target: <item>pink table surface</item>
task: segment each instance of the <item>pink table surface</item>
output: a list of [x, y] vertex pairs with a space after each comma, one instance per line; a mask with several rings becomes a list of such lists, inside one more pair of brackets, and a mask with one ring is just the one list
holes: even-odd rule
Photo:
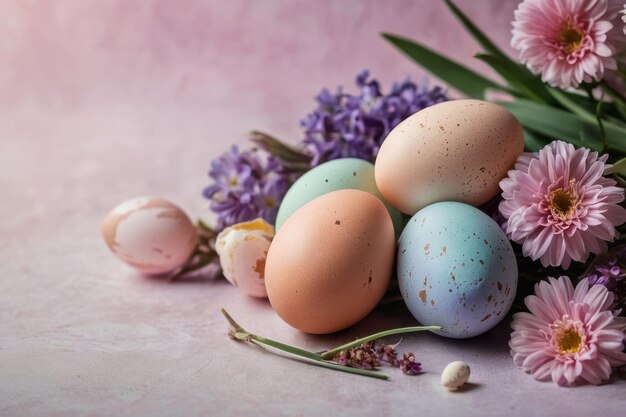
[[[471, 57], [478, 47], [460, 28], [441, 3], [433, 1], [170, 1], [87, 1], [39, 2], [11, 0], [0, 3], [0, 224], [0, 416], [232, 416], [255, 415], [288, 416], [545, 415], [564, 416], [619, 415], [626, 408], [624, 381], [605, 386], [567, 389], [536, 381], [515, 368], [508, 351], [508, 322], [479, 338], [455, 341], [428, 334], [404, 336], [400, 350], [413, 350], [423, 364], [424, 374], [408, 378], [396, 370], [385, 370], [393, 378], [386, 382], [339, 373], [280, 358], [231, 341], [219, 309], [224, 306], [249, 330], [316, 351], [385, 328], [415, 323], [403, 307], [377, 311], [351, 329], [329, 336], [308, 336], [289, 327], [274, 314], [268, 302], [250, 299], [224, 281], [170, 283], [137, 275], [110, 254], [99, 236], [99, 223], [110, 207], [128, 198], [146, 194], [166, 197], [182, 205], [194, 217], [209, 217], [200, 193], [208, 181], [206, 173], [210, 160], [234, 142], [244, 144], [246, 131], [259, 128], [296, 143], [301, 137], [297, 121], [315, 106], [312, 99], [321, 87], [342, 84], [351, 89], [355, 73], [369, 67], [387, 89], [391, 81], [425, 74], [379, 38], [378, 32], [390, 31], [416, 38], [486, 73], [492, 74]], [[507, 51], [511, 18], [516, 1], [458, 1]], [[471, 386], [463, 393], [449, 393], [439, 386], [440, 371], [451, 360], [465, 360], [472, 366]]]

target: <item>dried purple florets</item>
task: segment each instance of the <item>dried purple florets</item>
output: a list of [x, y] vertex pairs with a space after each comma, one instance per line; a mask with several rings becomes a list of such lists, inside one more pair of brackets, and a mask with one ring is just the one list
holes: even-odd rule
[[398, 354], [396, 350], [397, 345], [383, 345], [377, 346], [376, 341], [369, 341], [350, 349], [339, 352], [334, 359], [340, 365], [369, 370], [372, 370], [380, 367], [385, 363], [400, 368], [403, 373], [413, 375], [418, 373], [421, 369], [421, 363], [417, 362], [413, 353], [403, 353], [403, 359], [398, 360]]
[[212, 161], [209, 175], [215, 182], [205, 188], [203, 193], [204, 197], [210, 200], [210, 209], [218, 215], [216, 227], [218, 231], [235, 224], [261, 217], [270, 223], [274, 223], [279, 205], [289, 186], [289, 182], [284, 174], [279, 159], [273, 156], [269, 156], [263, 160], [257, 151], [253, 150], [240, 151], [234, 144], [230, 151], [223, 154], [218, 158]]
[[368, 80], [370, 73], [366, 70], [358, 74], [356, 83], [360, 90], [360, 95], [351, 95], [343, 92], [339, 87], [334, 95], [327, 89], [323, 89], [316, 98], [319, 106], [301, 122], [305, 133], [304, 143], [312, 156], [311, 166], [315, 166], [326, 161], [346, 157], [355, 157], [373, 162], [383, 141], [392, 129], [409, 116], [422, 109], [448, 99], [445, 90], [440, 87], [429, 88], [425, 81], [417, 85], [409, 80], [394, 84], [389, 94], [385, 95], [381, 92], [378, 80]]
[[405, 353], [402, 360], [400, 361], [399, 366], [403, 373], [408, 374], [418, 374], [421, 370], [421, 363], [416, 361], [414, 353]]

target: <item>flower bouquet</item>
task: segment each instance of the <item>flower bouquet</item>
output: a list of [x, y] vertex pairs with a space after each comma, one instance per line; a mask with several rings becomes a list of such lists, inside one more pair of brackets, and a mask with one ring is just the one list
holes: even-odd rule
[[[398, 354], [395, 346], [377, 341], [392, 334], [428, 330], [452, 339], [478, 336], [502, 321], [513, 307], [509, 346], [516, 365], [539, 380], [550, 379], [558, 385], [599, 384], [610, 380], [613, 370], [625, 365], [626, 246], [624, 242], [626, 165], [626, 6], [614, 1], [523, 0], [514, 15], [511, 44], [519, 53], [519, 61], [506, 56], [451, 0], [446, 5], [484, 50], [475, 56], [500, 74], [502, 81], [493, 81], [412, 40], [386, 33], [383, 38], [468, 99], [449, 100], [447, 88], [403, 80], [386, 91], [366, 70], [356, 76], [356, 92], [323, 89], [316, 98], [316, 108], [301, 121], [303, 139], [297, 147], [258, 131], [250, 133], [254, 148], [241, 150], [236, 145], [210, 164], [210, 183], [203, 193], [216, 220], [213, 227], [200, 220], [195, 227], [179, 208], [161, 199], [141, 199], [122, 204], [107, 217], [103, 231], [106, 241], [122, 259], [147, 273], [167, 273], [173, 280], [194, 273], [225, 278], [251, 296], [269, 299], [277, 314], [290, 325], [307, 333], [324, 334], [347, 328], [362, 319], [381, 302], [402, 301], [421, 325], [382, 332], [327, 351], [314, 353], [250, 333], [225, 312], [234, 339], [295, 355], [328, 368], [385, 379], [385, 375], [373, 371], [386, 362], [409, 374], [418, 373], [421, 365], [412, 353]], [[458, 370], [444, 385], [454, 390], [468, 379], [469, 367], [457, 364]], [[131, 226], [121, 226], [146, 210], [157, 210], [153, 216]]]

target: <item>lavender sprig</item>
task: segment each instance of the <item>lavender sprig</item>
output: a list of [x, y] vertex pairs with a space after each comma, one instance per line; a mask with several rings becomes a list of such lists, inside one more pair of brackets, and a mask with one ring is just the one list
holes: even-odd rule
[[403, 358], [399, 361], [396, 349], [400, 342], [394, 345], [377, 345], [377, 340], [371, 340], [350, 349], [342, 350], [334, 356], [333, 360], [342, 365], [357, 368], [372, 370], [379, 368], [384, 363], [400, 368], [403, 373], [413, 375], [418, 373], [421, 369], [421, 364], [415, 360], [415, 355], [411, 352], [403, 354]]
[[340, 352], [363, 344], [374, 340], [383, 338], [392, 335], [429, 330], [442, 330], [443, 328], [439, 326], [414, 326], [410, 327], [406, 327], [393, 329], [380, 332], [367, 336], [334, 348], [323, 352], [321, 355], [323, 359], [330, 359], [336, 356]]
[[354, 374], [387, 380], [389, 376], [379, 373], [360, 369], [345, 367], [323, 360], [320, 355], [313, 352], [308, 351], [260, 336], [248, 332], [241, 327], [229, 314], [225, 309], [221, 309], [222, 313], [230, 323], [232, 327], [229, 332], [229, 336], [235, 340], [251, 343], [271, 352], [268, 348], [274, 348], [292, 355], [312, 361], [317, 365], [331, 369]]
[[[224, 308], [221, 311], [231, 325], [229, 336], [235, 340], [254, 344], [271, 352], [271, 348], [311, 361], [316, 365], [339, 371], [386, 380], [389, 376], [367, 369], [362, 369], [355, 367], [343, 366], [332, 361], [334, 355], [342, 349], [349, 349], [378, 338], [377, 336], [382, 337], [395, 334], [428, 330], [436, 330], [442, 328], [438, 326], [419, 326], [394, 329], [378, 333], [355, 341], [327, 351], [322, 354], [315, 353], [270, 339], [250, 333], [242, 328], [230, 315]], [[379, 358], [381, 353], [376, 353]], [[401, 362], [397, 363], [402, 367]], [[407, 360], [406, 354], [404, 360]]]

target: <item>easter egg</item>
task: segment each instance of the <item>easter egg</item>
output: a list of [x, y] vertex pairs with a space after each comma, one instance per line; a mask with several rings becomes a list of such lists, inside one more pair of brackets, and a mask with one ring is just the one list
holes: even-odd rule
[[422, 208], [432, 203], [444, 201], [456, 201], [478, 206], [487, 202], [500, 193], [499, 183], [513, 167], [524, 146], [522, 127], [514, 115], [504, 108], [492, 103], [476, 100], [454, 100], [440, 103], [426, 108], [410, 116], [393, 129], [382, 144], [375, 163], [375, 179], [379, 190], [386, 200], [402, 212], [412, 215]]
[[224, 276], [230, 283], [239, 288], [245, 293], [253, 297], [266, 298], [267, 294], [264, 281], [266, 257], [274, 234], [274, 228], [261, 218], [251, 221], [239, 223], [224, 229], [216, 236], [215, 249], [219, 257], [220, 264]]
[[396, 245], [392, 222], [386, 208], [380, 200], [368, 192], [357, 190], [338, 190], [321, 196], [304, 205], [289, 218], [275, 235], [266, 258], [265, 283], [270, 303], [280, 317], [290, 325], [304, 332], [318, 334], [330, 333], [347, 328], [365, 317], [378, 303], [387, 289], [392, 272]]
[[189, 217], [177, 206], [170, 202], [161, 198], [149, 197], [140, 197], [123, 202], [114, 208], [106, 217], [103, 222], [101, 232], [106, 244], [119, 259], [141, 272], [149, 275], [170, 273], [181, 267], [190, 257], [196, 247], [197, 239], [197, 232]]
[[377, 188], [374, 176], [374, 165], [367, 161], [355, 158], [343, 158], [330, 161], [317, 166], [300, 177], [290, 188], [282, 200], [277, 216], [275, 227], [277, 232], [289, 217], [298, 209], [315, 198], [330, 192], [343, 189], [355, 189], [365, 191], [374, 195], [384, 203], [388, 210], [394, 225], [396, 237], [400, 235], [403, 225], [403, 221], [401, 213], [384, 200]]
[[516, 293], [518, 272], [515, 255], [509, 241], [497, 223], [481, 211], [466, 204], [455, 202], [442, 202], [430, 205], [415, 214], [405, 228], [399, 240], [397, 264], [398, 282], [403, 299], [413, 316], [423, 325], [438, 325], [445, 328], [433, 332], [452, 338], [467, 338], [481, 334], [495, 326], [509, 311]]

